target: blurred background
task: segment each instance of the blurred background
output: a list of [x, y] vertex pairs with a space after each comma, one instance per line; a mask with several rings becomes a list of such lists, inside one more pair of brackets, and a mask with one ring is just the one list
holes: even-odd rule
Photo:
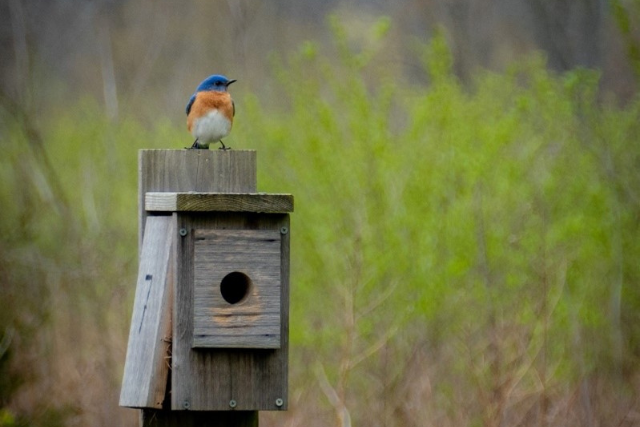
[[294, 193], [297, 211], [292, 215], [292, 299], [289, 412], [261, 414], [261, 425], [314, 426], [640, 426], [640, 80], [640, 0], [367, 0], [295, 1], [3, 0], [0, 9], [0, 426], [136, 426], [137, 411], [117, 407], [137, 273], [137, 150], [147, 148], [180, 149], [193, 143], [186, 129], [185, 104], [200, 80], [217, 72], [239, 80], [231, 88], [238, 112], [227, 146], [258, 151], [259, 191]]

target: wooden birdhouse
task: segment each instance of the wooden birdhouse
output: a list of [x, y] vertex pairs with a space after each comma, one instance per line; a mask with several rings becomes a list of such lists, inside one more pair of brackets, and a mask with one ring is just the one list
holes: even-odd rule
[[256, 192], [256, 151], [228, 150], [141, 150], [139, 160], [139, 180], [140, 264], [120, 401], [120, 406], [177, 411], [239, 411], [282, 410], [287, 408], [289, 285], [289, 213], [293, 211], [293, 196], [286, 194], [269, 194]]

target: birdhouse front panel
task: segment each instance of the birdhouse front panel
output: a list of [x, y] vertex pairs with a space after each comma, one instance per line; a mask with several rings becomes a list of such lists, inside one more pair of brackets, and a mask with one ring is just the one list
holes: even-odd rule
[[175, 245], [176, 268], [173, 301], [173, 336], [171, 352], [171, 408], [175, 410], [206, 411], [243, 410], [284, 410], [287, 406], [289, 287], [289, 248], [290, 242], [289, 215], [246, 212], [174, 212], [177, 223]]
[[281, 233], [277, 230], [194, 229], [194, 311], [193, 348], [253, 348], [276, 349], [281, 347]]

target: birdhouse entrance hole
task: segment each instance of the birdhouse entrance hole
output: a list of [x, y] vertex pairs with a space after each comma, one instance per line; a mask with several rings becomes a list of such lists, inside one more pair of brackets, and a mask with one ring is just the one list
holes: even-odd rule
[[234, 272], [227, 274], [222, 280], [220, 284], [220, 292], [224, 300], [228, 303], [233, 305], [244, 301], [250, 294], [252, 286], [252, 282], [248, 275], [241, 272], [235, 271]]

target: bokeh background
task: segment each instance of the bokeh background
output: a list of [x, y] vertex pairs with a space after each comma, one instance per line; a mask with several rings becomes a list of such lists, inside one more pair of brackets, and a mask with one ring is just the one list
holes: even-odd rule
[[292, 307], [289, 412], [260, 414], [264, 426], [640, 426], [640, 75], [640, 2], [636, 0], [311, 0], [297, 1], [3, 0], [0, 11], [0, 426], [136, 426], [137, 411], [117, 407], [137, 271], [137, 149], [149, 148], [181, 149], [193, 142], [185, 129], [184, 105], [200, 80], [216, 72], [239, 80], [230, 88], [238, 108], [233, 133], [224, 141], [233, 147], [257, 149], [260, 191], [294, 193], [297, 211], [292, 215]]

